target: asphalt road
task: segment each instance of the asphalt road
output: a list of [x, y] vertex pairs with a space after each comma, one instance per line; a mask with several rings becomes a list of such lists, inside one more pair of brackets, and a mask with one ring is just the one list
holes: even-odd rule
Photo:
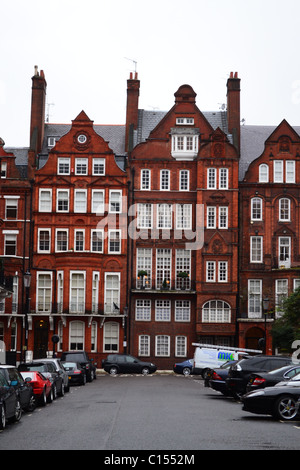
[[254, 415], [244, 412], [240, 404], [205, 387], [203, 381], [198, 377], [184, 377], [179, 375], [117, 376], [101, 375], [95, 381], [84, 386], [72, 387], [70, 392], [43, 408], [37, 408], [32, 414], [24, 413], [20, 422], [15, 424], [8, 424], [4, 431], [0, 433], [0, 450], [103, 450], [109, 452], [126, 450], [130, 451], [141, 450], [184, 451], [207, 450], [300, 450], [300, 421], [288, 423], [274, 421], [271, 417]]

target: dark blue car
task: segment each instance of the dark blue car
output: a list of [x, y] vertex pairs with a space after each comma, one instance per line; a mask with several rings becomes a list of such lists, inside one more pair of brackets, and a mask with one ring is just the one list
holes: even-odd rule
[[173, 369], [174, 372], [177, 373], [185, 375], [189, 375], [193, 373], [193, 359], [189, 359], [179, 363], [175, 363]]

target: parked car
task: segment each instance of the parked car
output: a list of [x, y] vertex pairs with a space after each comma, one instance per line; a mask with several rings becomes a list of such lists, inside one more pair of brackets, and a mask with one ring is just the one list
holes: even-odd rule
[[38, 371], [40, 372], [51, 381], [52, 385], [53, 395], [53, 399], [56, 399], [58, 394], [62, 396], [64, 395], [64, 386], [63, 379], [60, 374], [56, 370], [55, 365], [51, 362], [44, 362], [40, 362], [22, 363], [18, 366], [19, 372], [32, 371]]
[[208, 386], [213, 389], [220, 392], [225, 396], [229, 396], [231, 394], [228, 388], [226, 383], [226, 379], [227, 379], [230, 366], [236, 363], [238, 361], [228, 361], [227, 363], [223, 364], [220, 368], [212, 369], [208, 372]]
[[97, 378], [96, 375], [96, 366], [97, 366], [92, 359], [90, 359], [85, 351], [69, 351], [65, 352], [62, 352], [61, 359], [62, 362], [76, 362], [80, 363], [83, 368], [86, 372], [86, 377], [88, 382], [91, 382]]
[[64, 368], [59, 358], [43, 358], [39, 359], [35, 359], [31, 362], [44, 362], [42, 363], [48, 362], [53, 363], [55, 366], [56, 370], [58, 373], [63, 379], [64, 387], [64, 391], [67, 392], [69, 391], [69, 377]]
[[150, 373], [154, 373], [157, 369], [156, 365], [150, 362], [144, 362], [130, 355], [122, 354], [109, 354], [106, 359], [102, 360], [102, 366], [104, 370], [112, 375], [115, 375], [119, 373], [140, 373], [144, 375], [148, 375]]
[[270, 387], [268, 386], [273, 386], [282, 381], [287, 381], [289, 380], [300, 372], [300, 365], [291, 365], [285, 366], [274, 370], [267, 373], [255, 373], [251, 374], [246, 388], [247, 392], [261, 388]]
[[179, 363], [175, 363], [173, 367], [173, 371], [176, 373], [185, 375], [189, 375], [193, 373], [193, 359], [189, 359]]
[[16, 367], [9, 365], [0, 365], [0, 374], [2, 374], [10, 385], [13, 386], [20, 401], [21, 406], [23, 410], [30, 411], [34, 411], [36, 406], [35, 399], [32, 386], [28, 383], [26, 383]]
[[35, 371], [29, 371], [25, 372], [20, 372], [25, 382], [29, 383], [32, 387], [36, 402], [43, 406], [45, 406], [47, 402], [50, 403], [53, 401], [53, 390], [51, 381], [39, 372]]
[[15, 389], [6, 379], [3, 374], [0, 374], [0, 430], [4, 429], [8, 420], [15, 422], [17, 422], [21, 419], [22, 413], [22, 409], [21, 405], [20, 400], [17, 395]]
[[242, 410], [257, 414], [271, 415], [276, 419], [287, 421], [292, 420], [300, 416], [300, 374], [299, 374], [288, 381], [279, 383], [274, 386], [256, 390], [247, 393], [241, 398], [243, 405]]
[[79, 364], [81, 363], [71, 362], [64, 362], [63, 365], [68, 375], [69, 381], [69, 383], [74, 384], [78, 383], [84, 385], [86, 384], [86, 376], [85, 369]]
[[292, 363], [292, 359], [290, 357], [278, 356], [256, 355], [258, 356], [251, 356], [242, 359], [234, 364], [230, 366], [227, 379], [226, 380], [226, 384], [232, 395], [236, 396], [240, 396], [246, 393], [246, 388], [251, 374], [257, 372], [268, 372], [275, 369], [288, 365]]

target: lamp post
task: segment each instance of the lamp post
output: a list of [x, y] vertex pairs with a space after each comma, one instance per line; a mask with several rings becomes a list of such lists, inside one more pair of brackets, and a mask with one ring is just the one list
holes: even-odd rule
[[28, 323], [29, 303], [30, 288], [31, 280], [31, 275], [29, 270], [28, 270], [24, 273], [23, 277], [23, 281], [25, 289], [25, 295], [26, 293], [25, 302], [25, 363], [26, 361], [26, 356], [28, 348]]
[[267, 326], [266, 322], [269, 308], [269, 303], [270, 305], [269, 297], [268, 299], [267, 297], [263, 299], [263, 310], [264, 316], [265, 330], [264, 334], [265, 350], [265, 355], [267, 352]]

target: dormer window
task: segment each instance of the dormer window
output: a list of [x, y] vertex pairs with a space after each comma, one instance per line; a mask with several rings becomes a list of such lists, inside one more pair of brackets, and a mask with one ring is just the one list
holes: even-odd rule
[[6, 178], [7, 176], [7, 163], [5, 162], [1, 162], [1, 178]]
[[51, 148], [55, 146], [56, 142], [55, 137], [48, 137], [48, 147]]
[[176, 120], [176, 124], [179, 125], [194, 125], [194, 118], [190, 117], [177, 117]]

